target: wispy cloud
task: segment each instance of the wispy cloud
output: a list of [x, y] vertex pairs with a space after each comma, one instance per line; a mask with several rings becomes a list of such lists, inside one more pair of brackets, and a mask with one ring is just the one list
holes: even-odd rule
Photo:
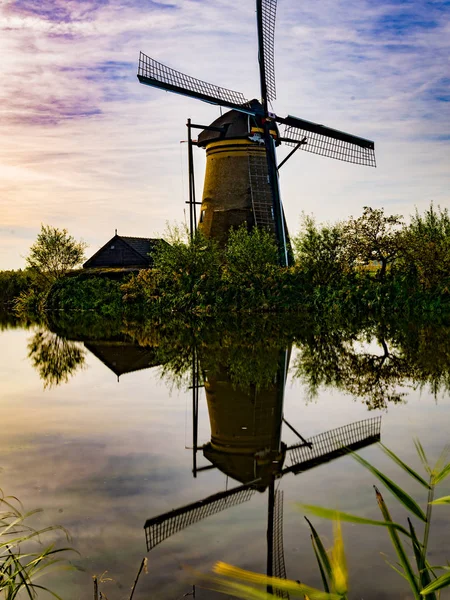
[[[163, 231], [166, 220], [183, 219], [185, 171], [184, 123], [188, 116], [205, 123], [219, 116], [217, 108], [138, 85], [135, 67], [140, 49], [168, 65], [211, 82], [241, 91], [248, 97], [259, 96], [254, 0], [231, 4], [226, 0], [121, 1], [75, 0], [11, 0], [0, 7], [0, 46], [4, 74], [0, 91], [1, 136], [0, 157], [0, 226], [38, 228], [41, 221], [68, 227], [73, 234], [99, 246], [115, 227], [133, 235], [150, 235]], [[379, 169], [371, 171], [301, 153], [283, 166], [282, 191], [290, 227], [296, 227], [300, 211], [315, 212], [319, 220], [335, 219], [358, 213], [363, 205], [385, 206], [407, 215], [430, 200], [449, 205], [450, 104], [449, 99], [450, 5], [449, 1], [387, 0], [375, 3], [364, 0], [322, 0], [319, 4], [279, 0], [276, 36], [276, 68], [278, 97], [274, 107], [279, 114], [293, 114], [376, 140]], [[17, 239], [17, 253], [0, 250], [0, 267], [20, 265], [27, 241]], [[199, 150], [197, 155], [199, 195], [204, 157]]]

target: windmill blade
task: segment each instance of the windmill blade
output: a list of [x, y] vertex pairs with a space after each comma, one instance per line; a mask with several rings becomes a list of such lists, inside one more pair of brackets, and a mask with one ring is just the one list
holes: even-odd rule
[[[272, 561], [272, 572], [273, 576], [282, 579], [286, 579], [286, 572], [284, 552], [283, 531], [283, 500], [284, 492], [280, 490], [275, 491], [275, 496], [273, 516], [273, 531], [272, 538], [273, 542]], [[275, 589], [275, 596], [282, 598], [289, 599], [289, 595], [287, 591], [278, 589]]]
[[237, 487], [230, 490], [212, 495], [204, 499], [174, 510], [168, 512], [147, 520], [144, 526], [146, 537], [147, 550], [149, 551], [157, 545], [169, 537], [195, 523], [203, 519], [229, 508], [250, 500], [256, 489], [250, 484]]
[[352, 423], [347, 425], [312, 437], [307, 440], [308, 444], [301, 444], [289, 447], [286, 456], [290, 459], [291, 465], [282, 470], [282, 474], [290, 472], [297, 474], [356, 450], [380, 441], [381, 416]]
[[275, 73], [274, 62], [274, 42], [277, 0], [257, 0], [258, 51], [259, 55], [261, 90], [262, 100], [267, 111], [267, 103], [276, 99]]
[[285, 127], [284, 136], [279, 140], [291, 145], [295, 145], [304, 140], [306, 141], [298, 149], [343, 161], [367, 166], [376, 167], [375, 157], [374, 142], [366, 139], [292, 116], [284, 118], [275, 118], [280, 123], [284, 123]]
[[248, 114], [254, 115], [256, 114], [242, 93], [234, 91], [211, 84], [184, 74], [164, 65], [141, 52], [139, 59], [138, 73], [137, 76], [140, 83], [204, 101], [208, 103], [232, 108]]

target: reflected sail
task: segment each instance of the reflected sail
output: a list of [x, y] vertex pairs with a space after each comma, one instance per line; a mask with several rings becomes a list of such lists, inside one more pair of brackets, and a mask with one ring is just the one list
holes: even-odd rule
[[308, 444], [301, 444], [289, 447], [287, 454], [291, 464], [284, 471], [284, 473], [291, 472], [297, 474], [356, 450], [376, 442], [380, 441], [381, 420], [381, 416], [371, 418], [349, 424], [312, 437], [307, 440]]
[[256, 490], [251, 486], [240, 486], [231, 490], [212, 495], [201, 500], [157, 516], [147, 520], [144, 526], [146, 537], [147, 550], [150, 551], [157, 545], [169, 537], [193, 524], [233, 506], [235, 506], [247, 501], [252, 497]]

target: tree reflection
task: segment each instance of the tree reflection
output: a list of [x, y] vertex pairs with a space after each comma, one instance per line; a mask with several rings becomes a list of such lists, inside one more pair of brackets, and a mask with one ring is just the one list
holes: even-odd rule
[[[91, 313], [85, 317], [65, 315], [63, 325], [57, 319], [51, 325], [56, 333], [88, 342], [111, 339], [151, 350], [154, 355], [153, 364], [160, 364], [161, 377], [173, 385], [185, 387], [191, 386], [192, 358], [194, 351], [201, 364], [201, 372], [207, 372], [210, 378], [226, 376], [232, 388], [260, 390], [271, 386], [277, 372], [277, 362], [274, 358], [284, 348], [298, 348], [293, 365], [293, 376], [298, 378], [305, 384], [310, 397], [316, 397], [323, 386], [332, 387], [360, 399], [371, 409], [385, 409], [388, 405], [406, 401], [407, 395], [411, 389], [428, 389], [436, 397], [450, 390], [450, 327], [435, 316], [432, 322], [402, 321], [397, 314], [376, 318], [370, 315], [361, 315], [356, 319], [340, 322], [321, 319], [318, 315], [301, 313], [285, 315], [279, 314], [257, 315], [245, 314], [231, 315], [218, 319], [190, 319], [174, 315], [173, 319], [109, 322], [100, 317], [93, 323]], [[37, 347], [29, 355], [42, 353], [40, 348], [50, 334], [41, 334], [42, 338], [30, 345]], [[67, 361], [66, 376], [58, 381], [65, 380], [75, 367], [76, 359]], [[82, 351], [75, 345], [71, 352], [81, 356]], [[61, 340], [58, 344], [70, 344]]]
[[28, 340], [28, 356], [31, 360], [32, 365], [38, 372], [40, 377], [44, 383], [44, 388], [50, 388], [68, 382], [69, 378], [79, 369], [85, 364], [86, 353], [85, 349], [76, 342], [70, 341], [55, 334], [47, 330], [39, 330]]
[[295, 361], [295, 374], [307, 387], [309, 397], [316, 397], [321, 386], [333, 387], [363, 400], [370, 409], [385, 409], [389, 403], [398, 403], [404, 401], [408, 393], [404, 388], [422, 388], [428, 385], [435, 398], [439, 393], [450, 390], [450, 343], [447, 328], [425, 328], [417, 327], [393, 328], [381, 322], [358, 332], [333, 331], [326, 328], [307, 336], [299, 344], [299, 353]]

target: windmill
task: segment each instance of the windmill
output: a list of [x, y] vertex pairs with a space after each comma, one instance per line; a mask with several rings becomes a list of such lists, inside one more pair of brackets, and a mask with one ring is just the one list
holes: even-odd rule
[[[202, 129], [196, 145], [206, 148], [207, 158], [204, 189], [200, 212], [199, 229], [222, 244], [226, 241], [229, 228], [243, 224], [267, 228], [276, 236], [279, 252], [279, 261], [282, 266], [289, 264], [289, 241], [280, 194], [278, 173], [281, 166], [299, 149], [327, 157], [357, 164], [375, 167], [374, 142], [293, 116], [280, 117], [269, 109], [276, 96], [274, 61], [274, 40], [277, 0], [256, 0], [259, 72], [261, 100], [247, 100], [242, 93], [211, 84], [182, 73], [164, 65], [141, 52], [137, 76], [141, 83], [231, 109], [208, 126], [194, 125], [188, 119], [189, 147], [189, 173], [191, 220], [191, 233], [195, 227], [196, 217], [191, 128]], [[281, 142], [294, 147], [289, 155], [278, 165], [276, 156], [276, 148]], [[277, 125], [285, 126], [281, 136]]]
[[[149, 552], [173, 535], [215, 514], [250, 501], [257, 492], [267, 493], [267, 574], [286, 579], [283, 538], [283, 491], [277, 488], [278, 484], [285, 475], [291, 474], [297, 475], [356, 450], [380, 441], [381, 416], [352, 423], [305, 439], [283, 416], [284, 393], [290, 354], [290, 347], [273, 351], [270, 357], [276, 364], [276, 374], [272, 382], [263, 389], [237, 387], [230, 377], [230, 364], [221, 364], [213, 372], [203, 371], [203, 378], [200, 373], [200, 360], [194, 347], [192, 355], [193, 473], [194, 477], [203, 472], [213, 469], [219, 470], [239, 485], [148, 519], [144, 524], [147, 548]], [[198, 414], [199, 392], [200, 387], [205, 387], [211, 430], [211, 441], [202, 445], [198, 445]], [[282, 427], [283, 423], [298, 437], [298, 443], [289, 446], [282, 441]], [[196, 455], [201, 450], [209, 464], [198, 468]], [[278, 589], [277, 596], [287, 597]]]

